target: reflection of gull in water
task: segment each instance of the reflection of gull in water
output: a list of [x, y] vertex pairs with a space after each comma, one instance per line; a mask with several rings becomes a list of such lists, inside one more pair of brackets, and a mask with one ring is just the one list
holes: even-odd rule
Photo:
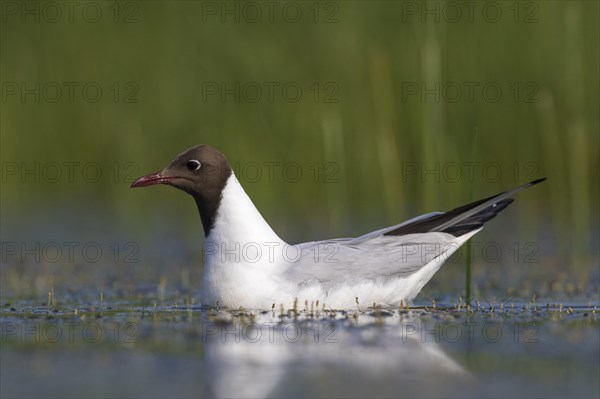
[[253, 325], [239, 326], [235, 323], [212, 330], [206, 338], [206, 382], [209, 396], [227, 398], [254, 398], [267, 397], [281, 389], [280, 395], [304, 396], [316, 393], [317, 387], [322, 397], [323, 385], [337, 384], [337, 388], [346, 390], [355, 397], [361, 389], [366, 393], [375, 389], [379, 392], [385, 385], [392, 395], [395, 388], [402, 389], [402, 395], [413, 393], [442, 393], [448, 385], [468, 381], [470, 376], [460, 365], [446, 355], [433, 340], [423, 340], [419, 334], [409, 334], [397, 325], [354, 327], [342, 322], [324, 319], [320, 321], [285, 323], [257, 322]]

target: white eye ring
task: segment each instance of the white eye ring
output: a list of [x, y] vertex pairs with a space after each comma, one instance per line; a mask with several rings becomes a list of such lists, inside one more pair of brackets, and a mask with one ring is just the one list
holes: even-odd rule
[[201, 164], [199, 161], [195, 160], [189, 160], [186, 164], [186, 168], [191, 171], [196, 171], [201, 168]]

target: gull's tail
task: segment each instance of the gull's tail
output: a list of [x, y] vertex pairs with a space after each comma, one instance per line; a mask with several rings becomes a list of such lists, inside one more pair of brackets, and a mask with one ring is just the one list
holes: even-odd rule
[[443, 232], [451, 234], [457, 237], [461, 236], [471, 231], [481, 228], [485, 222], [493, 218], [500, 212], [513, 202], [512, 196], [516, 193], [546, 180], [546, 178], [541, 178], [520, 186], [509, 191], [503, 192], [488, 198], [482, 199], [441, 214], [435, 215], [429, 218], [416, 221], [400, 227], [384, 234], [398, 236], [408, 234], [424, 233], [429, 232]]

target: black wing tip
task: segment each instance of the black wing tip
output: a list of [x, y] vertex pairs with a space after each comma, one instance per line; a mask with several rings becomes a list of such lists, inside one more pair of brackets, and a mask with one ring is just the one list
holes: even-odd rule
[[[400, 236], [408, 234], [415, 234], [436, 231], [440, 231], [435, 229], [435, 225], [443, 224], [448, 218], [452, 218], [487, 201], [507, 193], [507, 191], [494, 196], [488, 197], [454, 209], [445, 213], [428, 217], [400, 227], [394, 230], [384, 233], [385, 236]], [[492, 219], [515, 200], [512, 198], [506, 198], [492, 204], [488, 207], [473, 215], [441, 231], [445, 232], [458, 236], [465, 234], [477, 228], [482, 227], [485, 222]], [[511, 196], [522, 190], [545, 181], [547, 177], [542, 177], [518, 187], [512, 190]]]
[[494, 218], [501, 212], [514, 202], [514, 198], [507, 198], [496, 203], [478, 213], [459, 223], [443, 230], [442, 232], [451, 234], [457, 237], [461, 236], [479, 228], [483, 227], [485, 223]]
[[[496, 214], [503, 210], [507, 207], [512, 203], [514, 202], [514, 198], [507, 198], [505, 199], [500, 201], [492, 205], [488, 209]], [[486, 210], [484, 210], [480, 213], [485, 213]]]
[[542, 177], [542, 178], [537, 179], [530, 182], [529, 184], [532, 186], [540, 183], [546, 180], [547, 179], [546, 177]]

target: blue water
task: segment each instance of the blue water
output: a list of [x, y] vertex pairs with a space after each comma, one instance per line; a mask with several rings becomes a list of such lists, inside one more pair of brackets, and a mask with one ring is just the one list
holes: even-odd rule
[[428, 397], [510, 397], [541, 396], [598, 397], [598, 383], [600, 343], [599, 334], [600, 314], [593, 308], [547, 308], [541, 305], [518, 304], [512, 308], [468, 312], [464, 309], [418, 308], [407, 310], [356, 309], [347, 311], [297, 310], [258, 312], [212, 310], [193, 305], [145, 306], [124, 302], [114, 303], [103, 301], [90, 306], [67, 305], [4, 304], [0, 318], [2, 335], [1, 388], [2, 397], [95, 397], [111, 395], [121, 397]]

